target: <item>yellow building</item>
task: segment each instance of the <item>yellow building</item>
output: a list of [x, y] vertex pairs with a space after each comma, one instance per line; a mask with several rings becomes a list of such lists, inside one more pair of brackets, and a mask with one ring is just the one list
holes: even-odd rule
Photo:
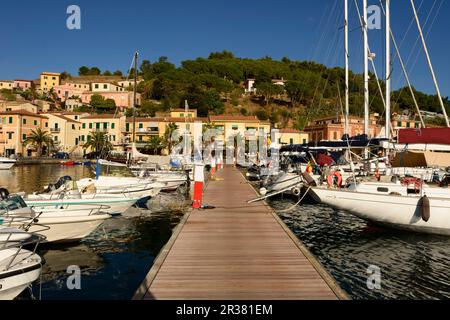
[[238, 135], [245, 136], [246, 140], [250, 140], [257, 139], [261, 131], [265, 132], [264, 133], [264, 137], [268, 137], [270, 133], [271, 126], [269, 121], [262, 121], [252, 116], [229, 116], [224, 115], [220, 116], [210, 116], [210, 122], [215, 128], [220, 130], [222, 133], [217, 139], [225, 142], [232, 137]]
[[[87, 142], [91, 139], [92, 132], [104, 132], [108, 134], [108, 139], [113, 145], [116, 150], [118, 150], [125, 145], [126, 141], [124, 139], [123, 133], [125, 130], [126, 117], [125, 116], [110, 114], [96, 114], [85, 116], [80, 118], [81, 125], [81, 129], [79, 139], [81, 146]], [[87, 150], [89, 152], [93, 150]]]
[[303, 132], [299, 130], [293, 129], [280, 129], [278, 135], [277, 140], [278, 138], [278, 143], [282, 145], [304, 144], [305, 144], [309, 142], [309, 137], [308, 133]]
[[62, 74], [58, 73], [43, 72], [40, 76], [40, 90], [43, 92], [47, 92], [49, 91], [56, 86], [59, 86], [61, 82], [61, 75]]
[[29, 157], [32, 156], [36, 156], [37, 149], [33, 145], [24, 146], [23, 142], [24, 142], [34, 129], [40, 128], [45, 131], [49, 130], [49, 120], [47, 117], [29, 112], [24, 110], [18, 110], [14, 111], [10, 111], [0, 112], [0, 154], [7, 156], [14, 155]]
[[1, 102], [0, 100], [0, 112], [11, 111], [24, 110], [33, 113], [37, 113], [39, 108], [35, 105], [28, 102], [23, 102], [9, 101]]
[[[204, 124], [207, 122], [207, 118], [198, 118], [196, 117], [190, 118], [186, 122], [186, 118], [174, 117], [157, 117], [155, 118], [136, 118], [136, 142], [138, 146], [143, 146], [150, 140], [152, 136], [157, 136], [161, 137], [164, 136], [166, 129], [168, 124], [173, 123], [178, 127], [176, 128], [182, 131], [182, 132], [187, 131], [192, 135], [193, 125], [194, 122], [200, 122]], [[126, 125], [124, 133], [127, 141], [133, 142], [132, 131], [133, 133], [133, 118], [128, 118], [126, 121]]]
[[175, 118], [197, 118], [197, 110], [195, 109], [190, 109], [186, 110], [181, 108], [179, 109], [174, 109], [170, 111], [170, 117]]
[[66, 152], [72, 154], [82, 155], [82, 152], [79, 139], [81, 127], [81, 122], [77, 121], [65, 116], [58, 114], [48, 113], [43, 115], [49, 119], [49, 132], [51, 133], [54, 143], [55, 147], [60, 151]]

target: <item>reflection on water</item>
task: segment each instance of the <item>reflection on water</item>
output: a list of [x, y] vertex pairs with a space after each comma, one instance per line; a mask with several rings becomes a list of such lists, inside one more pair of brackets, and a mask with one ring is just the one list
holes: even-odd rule
[[[182, 216], [181, 212], [176, 213], [167, 212], [156, 214], [147, 214], [145, 218], [136, 218], [130, 219], [119, 217], [108, 220], [96, 231], [76, 246], [63, 248], [53, 247], [40, 251], [46, 260], [41, 295], [43, 300], [50, 299], [130, 299], [148, 272], [155, 258], [161, 249], [171, 236], [173, 228], [177, 225]], [[81, 270], [81, 290], [68, 290], [66, 283], [69, 275], [66, 271], [69, 265], [79, 266]], [[34, 295], [39, 297], [39, 285], [34, 285]]]
[[[343, 288], [355, 299], [450, 299], [450, 238], [438, 236], [418, 234], [378, 228], [369, 225], [364, 221], [344, 211], [333, 209], [325, 205], [319, 205], [311, 203], [305, 203], [288, 213], [278, 214], [290, 228], [309, 248], [336, 279]], [[381, 290], [368, 290], [367, 285], [367, 269], [371, 264], [381, 268]], [[293, 206], [294, 200], [277, 198], [269, 202], [274, 208], [280, 210]]]
[[66, 175], [70, 176], [75, 180], [87, 177], [92, 177], [93, 175], [90, 166], [73, 166], [51, 165], [25, 165], [23, 166], [15, 166], [10, 170], [0, 170], [0, 186], [6, 188], [11, 192], [22, 192], [31, 193], [42, 190], [47, 185], [50, 183], [54, 183], [61, 177]]
[[[163, 194], [148, 202], [150, 210], [132, 208], [134, 218], [116, 217], [105, 221], [103, 225], [88, 237], [77, 243], [70, 245], [39, 245], [38, 252], [45, 260], [41, 283], [36, 283], [33, 287], [33, 296], [45, 299], [130, 299], [148, 272], [155, 258], [161, 249], [171, 236], [173, 228], [178, 224], [185, 211], [185, 205], [189, 202], [183, 193]], [[10, 170], [0, 171], [0, 186], [5, 187], [11, 192], [25, 192], [30, 193], [41, 189], [49, 183], [54, 183], [60, 176], [69, 175], [75, 180], [87, 177], [94, 177], [90, 167], [78, 166], [69, 167], [58, 165], [30, 165], [28, 166], [17, 166]], [[67, 268], [73, 265], [78, 266], [81, 271], [81, 290], [69, 290], [66, 285], [68, 277]], [[29, 292], [24, 292], [19, 299], [30, 299]], [[111, 169], [108, 173], [115, 174], [126, 173]]]

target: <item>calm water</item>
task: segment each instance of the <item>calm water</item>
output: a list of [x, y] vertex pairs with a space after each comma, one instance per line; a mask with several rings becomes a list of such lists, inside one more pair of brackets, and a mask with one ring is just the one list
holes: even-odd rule
[[[181, 194], [169, 194], [159, 196], [149, 202], [149, 210], [131, 209], [133, 218], [117, 217], [108, 220], [98, 229], [88, 237], [77, 243], [70, 245], [52, 245], [40, 246], [38, 252], [45, 260], [41, 282], [33, 285], [33, 294], [35, 298], [50, 299], [130, 299], [148, 272], [155, 258], [161, 249], [171, 236], [173, 228], [179, 223], [184, 211], [185, 196]], [[49, 183], [54, 183], [61, 176], [68, 175], [75, 179], [93, 176], [90, 168], [81, 166], [65, 167], [58, 165], [36, 165], [34, 166], [18, 166], [9, 171], [0, 171], [0, 185], [7, 188], [11, 192], [17, 192], [24, 191], [28, 193], [40, 190]], [[66, 283], [68, 278], [67, 267], [72, 265], [80, 266], [81, 272], [81, 290], [68, 290]], [[30, 299], [30, 293], [24, 292], [20, 299]]]
[[[353, 299], [450, 299], [450, 238], [437, 236], [417, 234], [378, 228], [369, 226], [366, 222], [344, 211], [335, 210], [327, 206], [314, 204], [310, 201], [298, 206], [291, 212], [278, 214], [283, 220], [335, 278], [343, 289], [350, 294]], [[369, 290], [366, 283], [368, 275], [367, 268], [371, 265], [378, 266], [381, 270], [381, 290]], [[277, 198], [269, 203], [276, 209], [281, 210], [291, 207], [296, 201], [288, 198]]]

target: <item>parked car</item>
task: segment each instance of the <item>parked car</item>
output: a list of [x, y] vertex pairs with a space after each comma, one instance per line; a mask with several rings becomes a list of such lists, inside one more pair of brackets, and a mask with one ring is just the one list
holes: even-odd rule
[[68, 153], [64, 152], [57, 152], [52, 155], [52, 158], [59, 159], [69, 159], [70, 157], [70, 155]]
[[96, 159], [100, 156], [100, 152], [91, 152], [86, 154], [82, 157], [85, 159], [87, 159], [91, 160]]

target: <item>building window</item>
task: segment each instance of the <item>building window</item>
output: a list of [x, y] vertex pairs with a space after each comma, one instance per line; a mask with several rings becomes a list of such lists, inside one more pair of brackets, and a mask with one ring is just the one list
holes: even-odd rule
[[58, 140], [58, 136], [54, 136], [54, 141], [57, 142]]
[[10, 141], [13, 137], [13, 133], [12, 132], [8, 132], [8, 139], [10, 139]]
[[406, 122], [406, 127], [409, 128], [410, 128], [410, 122]]
[[88, 134], [87, 139], [88, 142], [91, 141], [91, 136], [89, 135]]
[[86, 128], [86, 124], [84, 122], [82, 125], [82, 129], [85, 129]]
[[292, 138], [290, 138], [290, 144], [293, 145], [294, 143], [294, 139]]
[[130, 123], [126, 123], [126, 131], [129, 132], [130, 130]]
[[108, 88], [107, 84], [104, 84], [103, 88], [104, 86], [104, 89], [106, 89]]
[[95, 89], [99, 89], [99, 84], [95, 84]]
[[232, 129], [234, 130], [238, 130], [238, 125], [232, 125]]
[[106, 130], [107, 130], [108, 125], [109, 124], [105, 122], [104, 124], [103, 122], [103, 129]]
[[307, 139], [303, 139], [303, 144], [306, 144], [307, 143]]
[[92, 129], [93, 128], [93, 124], [91, 123], [89, 123], [89, 129]]
[[142, 129], [143, 127], [143, 123], [139, 123], [139, 129]]
[[24, 126], [27, 122], [25, 118], [24, 117], [23, 121]]
[[73, 117], [76, 119], [74, 120], [78, 120], [78, 116]]
[[72, 124], [72, 129], [75, 130], [75, 124]]
[[99, 130], [100, 128], [100, 123], [96, 123], [96, 129]]
[[34, 120], [34, 125], [37, 126], [38, 125], [38, 121], [36, 120]]
[[420, 128], [420, 127], [419, 123], [415, 123], [415, 127], [416, 129]]
[[400, 121], [397, 122], [397, 127], [402, 127], [402, 122]]
[[13, 122], [13, 117], [9, 117], [9, 124], [12, 124]]
[[22, 134], [22, 139], [24, 142], [27, 138], [26, 134]]
[[112, 141], [114, 141], [115, 143], [116, 139], [116, 136], [114, 135], [110, 136], [112, 137]]
[[115, 123], [111, 123], [111, 129], [115, 129]]
[[180, 113], [180, 117], [184, 117], [184, 113]]
[[83, 134], [81, 137], [81, 141], [85, 142], [83, 141], [85, 141], [85, 136]]
[[48, 127], [48, 122], [45, 122], [45, 127]]

